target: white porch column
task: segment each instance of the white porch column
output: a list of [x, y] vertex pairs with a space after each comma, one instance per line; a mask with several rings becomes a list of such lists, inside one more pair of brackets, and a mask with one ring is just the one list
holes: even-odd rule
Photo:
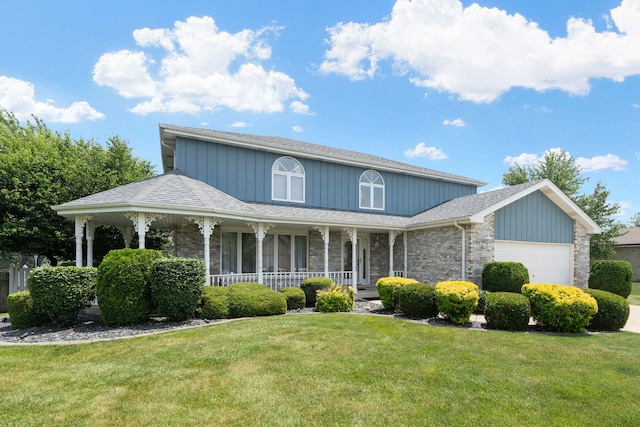
[[87, 222], [92, 218], [90, 215], [75, 215], [75, 230], [76, 252], [76, 267], [83, 267], [83, 252], [82, 248], [84, 235], [84, 227]]
[[394, 274], [394, 247], [396, 238], [400, 233], [401, 232], [391, 230], [389, 233], [389, 277], [392, 277]]
[[123, 235], [123, 239], [125, 243], [125, 248], [130, 248], [130, 246], [132, 238], [132, 229], [129, 225], [125, 227], [119, 227], [119, 228]]
[[87, 221], [86, 226], [87, 253], [87, 267], [93, 267], [93, 259], [94, 239], [95, 225], [93, 221]]
[[264, 284], [263, 275], [263, 261], [262, 256], [263, 250], [262, 246], [264, 237], [269, 229], [274, 227], [275, 225], [271, 224], [257, 223], [246, 223], [253, 229], [256, 236], [256, 267], [258, 279], [258, 283]]
[[405, 277], [406, 279], [408, 272], [408, 256], [407, 241], [408, 241], [407, 237], [407, 233], [405, 230], [403, 233], [404, 259], [404, 263], [403, 270], [404, 268], [403, 277]]
[[187, 219], [194, 222], [198, 227], [200, 231], [203, 236], [204, 244], [204, 260], [206, 271], [206, 283], [210, 285], [210, 238], [214, 230], [215, 226], [221, 223], [223, 221], [219, 219], [207, 217], [190, 216], [186, 216]]
[[324, 274], [327, 278], [329, 275], [329, 226], [314, 226], [313, 228], [321, 234], [324, 244]]
[[354, 228], [344, 228], [343, 230], [349, 235], [352, 246], [352, 285], [355, 294], [357, 294], [358, 266], [357, 268], [358, 259], [357, 236], [357, 228], [353, 227]]
[[145, 239], [146, 233], [149, 229], [151, 224], [154, 220], [159, 219], [164, 216], [160, 214], [153, 214], [141, 212], [132, 212], [130, 213], [124, 213], [124, 215], [132, 221], [136, 232], [138, 233], [139, 241], [139, 248], [144, 250], [145, 246]]

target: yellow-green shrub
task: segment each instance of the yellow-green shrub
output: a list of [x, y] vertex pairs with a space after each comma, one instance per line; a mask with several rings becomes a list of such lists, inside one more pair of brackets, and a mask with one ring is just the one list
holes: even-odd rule
[[525, 284], [522, 288], [522, 294], [528, 297], [531, 303], [532, 315], [538, 324], [549, 330], [557, 332], [578, 332], [584, 330], [598, 310], [598, 306], [595, 299], [579, 288], [557, 284]]
[[354, 307], [355, 295], [354, 290], [351, 286], [343, 285], [335, 285], [327, 289], [318, 290], [317, 293], [316, 310], [320, 312], [351, 312]]
[[376, 287], [382, 303], [385, 309], [389, 311], [396, 311], [398, 308], [398, 301], [397, 290], [404, 285], [411, 283], [419, 283], [416, 280], [402, 277], [382, 277], [376, 283]]
[[457, 324], [464, 324], [468, 323], [471, 315], [477, 306], [479, 298], [478, 286], [472, 282], [460, 281], [444, 281], [438, 283], [435, 288], [436, 296], [436, 300], [439, 312], [446, 318]]

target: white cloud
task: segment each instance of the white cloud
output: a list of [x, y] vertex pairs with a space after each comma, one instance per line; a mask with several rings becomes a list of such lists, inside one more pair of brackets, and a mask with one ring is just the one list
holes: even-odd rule
[[5, 76], [0, 76], [0, 108], [12, 112], [20, 121], [29, 120], [32, 114], [43, 120], [51, 122], [74, 123], [88, 121], [92, 121], [105, 118], [104, 114], [94, 109], [90, 104], [85, 101], [76, 101], [66, 108], [56, 107], [54, 100], [38, 101], [35, 98], [35, 89], [32, 83], [22, 80]]
[[607, 154], [603, 156], [596, 156], [590, 159], [581, 157], [576, 158], [576, 164], [581, 168], [583, 172], [592, 172], [605, 170], [624, 171], [628, 163], [627, 161], [613, 154]]
[[491, 102], [513, 87], [529, 88], [539, 91], [558, 89], [574, 95], [586, 95], [590, 89], [589, 79], [602, 78], [620, 81], [629, 76], [640, 74], [640, 0], [622, 0], [619, 6], [610, 11], [610, 24], [617, 29], [598, 32], [590, 20], [571, 18], [567, 21], [567, 33], [565, 37], [553, 38], [535, 22], [531, 21], [519, 14], [509, 14], [503, 10], [481, 6], [475, 3], [465, 7], [460, 0], [397, 0], [389, 17], [375, 24], [339, 23], [329, 29], [329, 47], [320, 68], [320, 72], [341, 74], [356, 80], [375, 77], [384, 61], [389, 62], [397, 74], [409, 76], [411, 82], [420, 87], [457, 94], [461, 99], [476, 102]]
[[405, 156], [410, 158], [417, 157], [424, 157], [430, 160], [442, 160], [448, 158], [446, 154], [440, 149], [435, 147], [430, 146], [426, 146], [425, 142], [420, 142], [412, 149], [406, 150], [404, 153]]
[[[300, 114], [309, 114], [308, 106], [302, 102], [309, 97], [303, 90], [297, 87], [294, 80], [284, 73], [265, 69], [260, 62], [271, 58], [271, 49], [264, 37], [277, 32], [279, 27], [267, 27], [257, 30], [246, 29], [233, 34], [220, 30], [211, 17], [192, 17], [174, 23], [174, 29], [136, 29], [132, 36], [143, 51], [122, 50], [103, 54], [94, 67], [93, 78], [97, 84], [113, 88], [124, 98], [144, 98], [130, 110], [135, 113], [143, 115], [156, 112], [183, 112], [195, 114], [202, 111], [215, 110], [224, 107], [239, 111], [269, 113], [283, 111], [288, 103], [293, 112]], [[164, 56], [156, 61], [149, 48], [159, 48], [164, 50]]]
[[640, 108], [640, 103], [633, 103], [635, 104], [631, 104], [633, 108]]
[[[589, 158], [579, 157], [575, 159], [575, 164], [580, 168], [582, 172], [594, 172], [606, 170], [620, 171], [624, 170], [629, 162], [613, 154], [607, 154], [602, 156], [596, 156]], [[560, 148], [551, 148], [546, 151], [541, 156], [533, 153], [523, 153], [517, 156], [507, 156], [503, 162], [510, 165], [519, 165], [525, 167], [536, 167], [543, 161], [545, 156], [549, 153], [557, 153], [563, 150]]]
[[465, 122], [461, 119], [459, 118], [458, 118], [451, 120], [445, 119], [442, 124], [444, 125], [451, 126], [460, 127], [464, 127], [466, 126]]
[[251, 127], [252, 125], [248, 123], [241, 121], [236, 121], [230, 125], [230, 127], [235, 128], [244, 128]]
[[300, 133], [304, 132], [304, 129], [300, 126], [296, 125], [292, 127], [292, 130], [295, 132]]

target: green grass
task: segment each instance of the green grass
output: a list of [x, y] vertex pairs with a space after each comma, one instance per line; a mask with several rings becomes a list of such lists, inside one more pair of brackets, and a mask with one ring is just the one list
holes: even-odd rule
[[635, 425], [640, 417], [640, 367], [634, 362], [640, 349], [640, 334], [627, 333], [579, 334], [571, 335], [469, 330], [425, 325], [383, 316], [339, 314], [315, 314], [255, 318], [125, 340], [72, 345], [0, 347], [2, 393], [0, 397], [0, 425], [62, 425], [87, 426], [136, 425], [172, 426], [189, 425], [269, 426], [436, 425], [475, 426], [520, 426], [524, 425], [575, 426]]
[[632, 283], [632, 289], [631, 293], [627, 299], [629, 303], [629, 304], [634, 305], [640, 306], [640, 282], [634, 282], [636, 283]]

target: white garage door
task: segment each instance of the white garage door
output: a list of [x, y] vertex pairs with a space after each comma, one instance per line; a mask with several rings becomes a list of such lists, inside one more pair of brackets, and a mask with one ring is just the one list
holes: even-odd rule
[[505, 261], [520, 262], [528, 269], [531, 283], [552, 283], [566, 285], [573, 285], [573, 246], [568, 244], [548, 244], [528, 242], [495, 241], [495, 261]]

